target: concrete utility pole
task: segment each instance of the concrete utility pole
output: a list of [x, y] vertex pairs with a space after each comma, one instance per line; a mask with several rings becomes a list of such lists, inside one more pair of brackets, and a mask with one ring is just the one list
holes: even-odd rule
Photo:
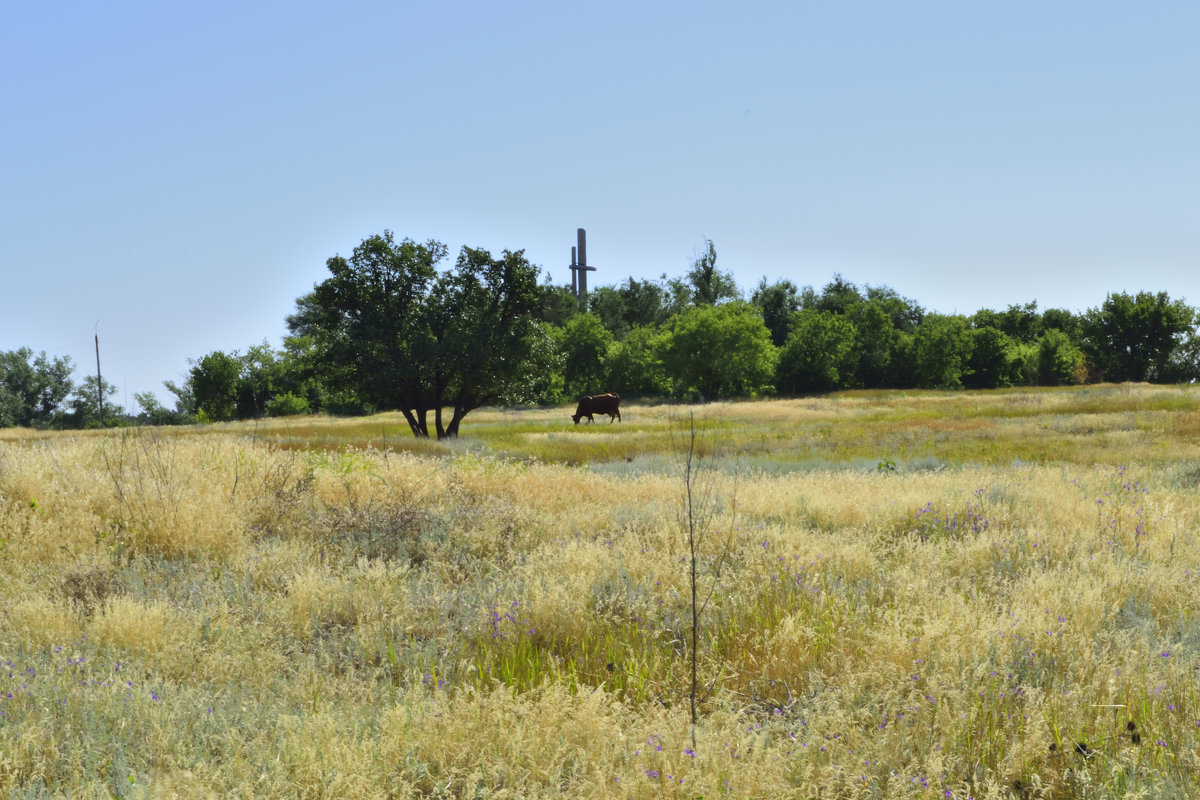
[[571, 261], [570, 265], [572, 281], [572, 292], [578, 299], [578, 282], [577, 263], [576, 259], [577, 249], [573, 246], [571, 249]]
[[586, 230], [580, 227], [577, 231], [577, 248], [573, 247], [572, 252], [570, 269], [572, 270], [572, 291], [578, 299], [582, 310], [587, 311], [587, 272], [596, 270], [595, 266], [587, 266], [586, 247]]

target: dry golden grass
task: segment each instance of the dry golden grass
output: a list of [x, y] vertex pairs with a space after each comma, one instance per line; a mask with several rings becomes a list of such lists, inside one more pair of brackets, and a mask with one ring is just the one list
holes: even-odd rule
[[[1194, 797], [1200, 794], [1200, 461], [1200, 392], [1184, 387], [1123, 386], [993, 393], [870, 393], [689, 408], [630, 404], [624, 423], [573, 428], [563, 409], [473, 413], [457, 443], [411, 442], [397, 414], [359, 420], [314, 419], [202, 428], [49, 435], [7, 431], [0, 440], [0, 631], [0, 791], [15, 797], [912, 797]], [[680, 460], [688, 412], [700, 433], [701, 598], [701, 720], [693, 733], [688, 716], [689, 579]]]

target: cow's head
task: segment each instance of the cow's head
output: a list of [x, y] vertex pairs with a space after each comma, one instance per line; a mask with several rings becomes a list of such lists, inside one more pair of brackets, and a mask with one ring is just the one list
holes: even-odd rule
[[575, 424], [578, 425], [583, 415], [581, 414], [573, 414], [572, 418]]

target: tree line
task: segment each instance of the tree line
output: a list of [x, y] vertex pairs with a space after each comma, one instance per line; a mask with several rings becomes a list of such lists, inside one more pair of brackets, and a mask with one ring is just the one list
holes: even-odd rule
[[[599, 286], [589, 292], [585, 309], [568, 286], [555, 284], [519, 251], [490, 252], [464, 246], [449, 266], [447, 245], [432, 240], [421, 243], [386, 232], [363, 240], [350, 256], [327, 259], [328, 277], [297, 300], [281, 349], [252, 344], [245, 353], [214, 351], [191, 361], [184, 381], [163, 383], [176, 402], [168, 409], [152, 393], [134, 394], [141, 411], [133, 416], [105, 402], [104, 420], [120, 423], [178, 424], [310, 413], [360, 414], [383, 410], [401, 410], [415, 436], [455, 437], [464, 416], [480, 406], [554, 404], [609, 390], [630, 396], [699, 400], [811, 394], [854, 388], [980, 389], [1109, 381], [1190, 382], [1200, 377], [1200, 312], [1165, 292], [1111, 293], [1100, 306], [1078, 313], [1029, 303], [967, 315], [933, 313], [887, 286], [858, 286], [838, 275], [820, 289], [764, 278], [747, 295], [717, 263], [717, 250], [710, 240], [684, 276]], [[87, 427], [101, 424], [94, 375], [72, 385], [70, 360], [22, 349], [0, 354], [0, 426]], [[103, 396], [115, 397], [116, 388], [107, 384]]]

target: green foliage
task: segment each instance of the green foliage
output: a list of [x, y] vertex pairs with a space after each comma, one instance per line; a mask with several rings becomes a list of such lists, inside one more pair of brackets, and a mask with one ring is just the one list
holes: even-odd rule
[[696, 395], [703, 397], [752, 397], [773, 392], [773, 380], [779, 351], [770, 342], [770, 334], [756, 308], [748, 303], [738, 301], [717, 306], [696, 306], [677, 316], [669, 327], [669, 335], [662, 339], [661, 356], [666, 373], [672, 381], [674, 395], [681, 397]]
[[[631, 277], [619, 286], [602, 286], [588, 292], [589, 311], [599, 316], [605, 328], [611, 332], [617, 340], [623, 340], [630, 329], [639, 326], [651, 326], [661, 324], [678, 310], [673, 308], [672, 291], [665, 281], [657, 282], [647, 280], [641, 281]], [[690, 299], [691, 290], [678, 287]], [[686, 300], [679, 304], [680, 309], [687, 304]]]
[[1038, 380], [1041, 385], [1073, 385], [1083, 383], [1086, 377], [1086, 360], [1083, 352], [1073, 344], [1067, 334], [1057, 329], [1050, 329], [1045, 331], [1038, 344]]
[[1003, 322], [1000, 317], [999, 313], [991, 309], [980, 309], [973, 314], [970, 318], [970, 323], [973, 328], [980, 329], [990, 328], [1002, 332]]
[[801, 307], [797, 287], [790, 280], [781, 280], [768, 285], [765, 275], [752, 295], [751, 302], [760, 309], [765, 324], [771, 334], [773, 344], [781, 348], [787, 340], [789, 333], [789, 325], [791, 317]]
[[669, 289], [662, 284], [648, 280], [640, 281], [630, 277], [617, 290], [624, 302], [625, 320], [628, 329], [640, 326], [650, 326], [662, 324], [668, 317], [668, 307]]
[[137, 419], [138, 423], [154, 425], [171, 425], [186, 424], [194, 421], [194, 412], [184, 413], [178, 409], [172, 410], [165, 407], [152, 392], [134, 393], [134, 398], [141, 410]]
[[897, 328], [885, 304], [878, 302], [860, 302], [848, 307], [846, 315], [854, 325], [856, 336], [854, 349], [857, 355], [857, 362], [853, 382], [853, 386], [874, 388], [902, 386], [906, 383], [901, 378], [904, 373], [903, 367], [902, 332]]
[[820, 296], [812, 299], [814, 309], [839, 314], [847, 314], [852, 307], [861, 303], [866, 299], [858, 289], [856, 285], [846, 279], [839, 273], [835, 273], [832, 280], [824, 287]]
[[[602, 328], [610, 333], [610, 337], [623, 338], [629, 326], [626, 320], [627, 315], [624, 298], [614, 286], [600, 286], [589, 290], [588, 297], [588, 315], [599, 321]], [[569, 327], [574, 320], [570, 320], [565, 327]]]
[[1001, 330], [990, 326], [973, 328], [970, 330], [971, 346], [966, 372], [963, 378], [963, 384], [969, 388], [988, 389], [1004, 387], [1012, 385], [1014, 376], [1015, 346], [1011, 338]]
[[602, 393], [607, 390], [606, 381], [605, 359], [614, 341], [614, 336], [594, 312], [573, 317], [557, 334], [558, 346], [563, 358], [563, 373], [565, 381], [565, 392], [568, 397]]
[[1040, 348], [1039, 343], [1013, 342], [1012, 351], [1011, 373], [1014, 385], [1027, 386], [1038, 385], [1040, 365]]
[[28, 347], [12, 351], [0, 351], [0, 427], [13, 427], [44, 428], [50, 426], [59, 414], [63, 402], [71, 392], [72, 385], [70, 379], [73, 365], [69, 357], [48, 357], [44, 351], [35, 356]]
[[245, 355], [240, 357], [241, 369], [237, 386], [237, 417], [242, 418], [258, 418], [267, 413], [267, 406], [276, 395], [285, 392], [285, 363], [265, 340], [262, 344], [251, 346]]
[[1036, 342], [1042, 334], [1042, 316], [1037, 310], [1037, 301], [1032, 301], [1022, 306], [1013, 304], [999, 315], [1000, 329], [1014, 340], [1026, 342]]
[[924, 317], [926, 312], [919, 304], [912, 300], [901, 296], [892, 288], [885, 286], [872, 287], [868, 285], [865, 289], [865, 302], [877, 305], [888, 315], [894, 328], [903, 333], [913, 333]]
[[170, 380], [164, 381], [163, 385], [176, 399], [176, 411], [183, 415], [194, 416], [198, 410], [190, 372], [186, 379], [180, 384]]
[[[537, 316], [544, 311], [545, 292], [537, 283], [538, 271], [520, 252], [504, 251], [500, 259], [481, 249], [463, 247], [452, 271], [440, 272], [436, 266], [446, 254], [446, 246], [433, 240], [421, 245], [407, 239], [397, 242], [390, 231], [363, 240], [349, 259], [337, 255], [326, 261], [331, 276], [297, 301], [298, 312], [287, 319], [291, 333], [311, 338], [316, 354], [313, 363], [324, 384], [350, 390], [363, 402], [379, 408], [401, 410], [416, 437], [429, 437], [428, 413], [432, 410], [438, 437], [456, 436], [463, 416], [486, 403], [512, 401], [532, 393], [538, 373], [552, 367], [553, 354]], [[449, 423], [443, 423], [442, 407], [454, 409]]]
[[[316, 378], [312, 362], [314, 350], [311, 340], [304, 337], [289, 337], [283, 351], [275, 351], [266, 341], [248, 348], [247, 353], [215, 351], [194, 362], [182, 386], [168, 380], [163, 384], [177, 399], [175, 411], [164, 409], [152, 395], [135, 395], [143, 409], [142, 419], [156, 424], [178, 424], [188, 422], [201, 411], [208, 422], [258, 418], [269, 414], [268, 407], [276, 396], [289, 394], [305, 400], [307, 411], [330, 410], [334, 392], [326, 390]], [[362, 404], [350, 402], [355, 411], [362, 411]]]
[[238, 409], [238, 386], [242, 370], [242, 365], [236, 353], [228, 354], [221, 351], [214, 351], [200, 358], [192, 367], [190, 373], [191, 385], [198, 411], [203, 411], [206, 417], [213, 421], [226, 421], [234, 418]]
[[1200, 381], [1200, 331], [1193, 331], [1172, 351], [1164, 378], [1167, 382], [1180, 383], [1190, 383]]
[[307, 398], [288, 392], [273, 396], [266, 406], [265, 411], [268, 416], [274, 417], [304, 415], [310, 413], [310, 405]]
[[428, 436], [424, 418], [434, 403], [427, 373], [439, 346], [430, 328], [439, 322], [448, 326], [449, 319], [436, 319], [439, 310], [427, 302], [438, 274], [437, 265], [448, 253], [445, 245], [432, 240], [421, 245], [407, 238], [397, 243], [389, 230], [361, 241], [349, 259], [336, 254], [325, 262], [331, 276], [315, 286], [312, 292], [297, 299], [297, 312], [286, 320], [293, 335], [309, 337], [316, 352], [312, 364], [325, 385], [349, 391], [377, 408], [403, 408], [415, 435]]
[[1051, 308], [1042, 313], [1041, 330], [1057, 329], [1065, 333], [1070, 338], [1072, 342], [1078, 345], [1081, 331], [1081, 317], [1065, 309]]
[[1036, 301], [1022, 305], [1010, 305], [1004, 313], [983, 308], [971, 317], [973, 349], [968, 365], [970, 374], [964, 377], [964, 385], [973, 388], [993, 388], [1012, 385], [1066, 385], [1082, 383], [1086, 376], [1086, 360], [1076, 340], [1080, 327], [1079, 318], [1064, 309], [1049, 309], [1039, 315]]
[[[989, 327], [1000, 331], [1014, 341], [1028, 343], [1037, 342], [1043, 329], [1043, 315], [1037, 312], [1037, 302], [1033, 301], [1024, 305], [1011, 305], [1002, 313], [989, 309], [981, 309], [971, 316], [970, 323], [974, 328], [980, 329]], [[1053, 318], [1058, 318], [1058, 313], [1050, 315]]]
[[276, 353], [279, 369], [272, 387], [275, 393], [290, 393], [308, 399], [310, 412], [324, 412], [337, 414], [364, 413], [367, 406], [351, 387], [330, 385], [322, 381], [319, 366], [319, 353], [313, 339], [307, 336], [289, 336], [284, 338], [282, 351]]
[[[97, 390], [97, 377], [89, 374], [76, 386], [68, 403], [69, 411], [60, 421], [67, 426], [80, 429], [101, 427]], [[125, 410], [121, 405], [113, 401], [119, 391], [118, 387], [105, 380], [102, 385], [103, 389], [103, 426], [108, 427], [124, 424], [126, 420]]]
[[[490, 403], [518, 403], [532, 400], [531, 390], [539, 373], [559, 366], [544, 330], [534, 316], [537, 305], [537, 269], [525, 259], [523, 251], [504, 251], [498, 259], [485, 250], [463, 247], [452, 271], [441, 274], [427, 303], [428, 334], [436, 344], [425, 367], [433, 373], [427, 385], [434, 405], [438, 437], [457, 436], [461, 419], [472, 410]], [[453, 407], [452, 420], [443, 428], [440, 408], [444, 405]]]
[[529, 333], [527, 341], [527, 357], [519, 362], [513, 372], [505, 393], [498, 401], [512, 405], [551, 404], [562, 402], [565, 397], [563, 370], [563, 358], [556, 339], [548, 325], [538, 323]]
[[971, 352], [971, 338], [966, 319], [957, 315], [930, 314], [925, 316], [913, 335], [912, 355], [914, 364], [916, 385], [920, 388], [961, 388], [963, 375]]
[[1195, 329], [1196, 311], [1181, 300], [1172, 301], [1166, 292], [1157, 293], [1139, 292], [1135, 297], [1125, 293], [1109, 295], [1100, 308], [1089, 309], [1082, 322], [1083, 348], [1104, 379], [1112, 382], [1131, 381], [1164, 382], [1172, 377], [1171, 361], [1175, 351]]
[[692, 302], [697, 305], [715, 305], [722, 302], [740, 299], [741, 294], [731, 273], [719, 270], [716, 265], [717, 255], [714, 244], [706, 238], [705, 250], [694, 262], [687, 276], [687, 280], [691, 288]]
[[579, 313], [579, 303], [569, 286], [562, 286], [551, 284], [548, 280], [539, 287], [540, 302], [537, 317], [539, 321], [555, 326], [561, 326], [574, 316]]
[[672, 319], [687, 308], [693, 303], [693, 293], [691, 287], [686, 279], [679, 277], [667, 279], [664, 273], [663, 278], [666, 287], [665, 308], [667, 320]]
[[904, 387], [914, 385], [912, 336], [926, 314], [921, 306], [886, 286], [866, 286], [863, 290], [837, 273], [818, 295], [810, 286], [799, 292], [797, 302], [802, 310], [827, 313], [845, 318], [852, 323], [855, 339], [849, 358], [855, 364], [852, 370], [839, 367], [839, 384], [860, 387]]
[[638, 326], [631, 329], [623, 340], [611, 343], [605, 362], [608, 386], [618, 387], [622, 396], [665, 396], [670, 393], [671, 385], [658, 354], [664, 346], [665, 335], [650, 326]]
[[854, 346], [856, 333], [854, 323], [844, 315], [813, 309], [805, 309], [793, 313], [790, 323], [791, 333], [780, 352], [776, 381], [780, 391], [790, 393], [822, 392], [848, 387], [853, 377], [855, 362]]

